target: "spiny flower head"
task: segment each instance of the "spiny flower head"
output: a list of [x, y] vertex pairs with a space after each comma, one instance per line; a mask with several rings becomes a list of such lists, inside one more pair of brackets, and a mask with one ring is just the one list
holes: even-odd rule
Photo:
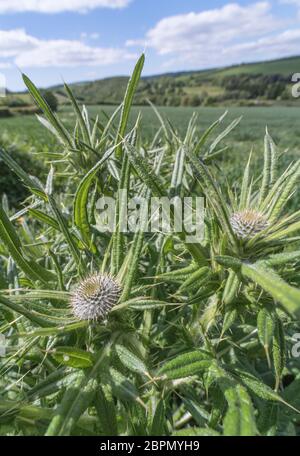
[[251, 209], [247, 209], [242, 211], [233, 213], [230, 219], [230, 222], [233, 230], [237, 237], [241, 239], [249, 239], [264, 230], [270, 225], [268, 221], [263, 214]]
[[97, 320], [104, 319], [119, 299], [121, 291], [121, 286], [114, 278], [106, 274], [96, 274], [85, 279], [81, 282], [76, 290], [72, 293], [71, 304], [74, 315], [81, 320]]

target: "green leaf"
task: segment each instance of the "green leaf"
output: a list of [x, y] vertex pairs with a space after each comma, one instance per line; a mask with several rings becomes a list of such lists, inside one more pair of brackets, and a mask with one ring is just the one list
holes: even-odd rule
[[33, 311], [28, 309], [24, 306], [20, 306], [20, 305], [0, 295], [0, 304], [1, 304], [10, 309], [18, 313], [19, 314], [24, 316], [37, 325], [42, 327], [46, 327], [52, 326], [58, 323], [57, 321], [53, 321], [53, 319], [49, 318], [48, 315], [44, 315], [38, 312]]
[[56, 301], [69, 302], [71, 297], [71, 293], [62, 291], [50, 290], [24, 290], [20, 289], [17, 294], [10, 294], [9, 297], [10, 300], [15, 302], [27, 300], [33, 301], [38, 300], [48, 300], [52, 301], [52, 300]]
[[[208, 128], [201, 137], [195, 147], [194, 152], [197, 157], [199, 154], [199, 153], [206, 142], [208, 138], [215, 128], [220, 125], [226, 116], [227, 114], [227, 110], [220, 118], [211, 125]], [[206, 154], [204, 158], [208, 158], [210, 154]], [[215, 148], [217, 145], [217, 144], [213, 147]]]
[[214, 379], [215, 378], [219, 386], [223, 393], [228, 404], [228, 408], [223, 425], [225, 435], [239, 436], [256, 435], [256, 426], [253, 406], [250, 398], [244, 387], [228, 372], [215, 362], [211, 365], [210, 372]]
[[85, 370], [80, 370], [77, 375], [77, 379], [66, 391], [59, 406], [55, 411], [54, 415], [48, 427], [45, 435], [50, 436], [69, 436], [79, 419], [92, 402], [99, 387], [98, 379], [98, 375], [103, 365], [104, 360], [110, 347], [108, 347], [94, 357], [97, 360], [93, 367], [89, 369], [87, 374]]
[[183, 436], [181, 437], [189, 436], [194, 437], [192, 436], [211, 437], [220, 436], [220, 434], [216, 431], [210, 428], [189, 427], [183, 429], [177, 430], [172, 433], [173, 438], [174, 437]]
[[184, 146], [181, 146], [177, 151], [171, 180], [170, 193], [169, 191], [170, 198], [172, 198], [176, 196], [180, 196], [181, 192], [182, 183], [184, 172], [185, 158], [186, 154], [186, 150]]
[[38, 380], [37, 384], [30, 389], [28, 393], [28, 398], [31, 400], [38, 397], [39, 398], [46, 397], [59, 391], [64, 387], [76, 380], [77, 372], [73, 371], [68, 371], [64, 366], [52, 372], [43, 380]]
[[145, 60], [144, 54], [142, 54], [135, 66], [132, 76], [129, 81], [128, 84], [124, 99], [123, 104], [118, 131], [116, 137], [116, 157], [120, 158], [122, 154], [122, 143], [119, 142], [124, 140], [130, 112], [135, 92], [137, 88], [141, 75]]
[[235, 385], [225, 388], [224, 394], [228, 403], [228, 410], [224, 419], [223, 425], [224, 429], [224, 435], [229, 436], [253, 436], [257, 434], [254, 413], [254, 409], [250, 398], [244, 387], [240, 385]]
[[161, 182], [159, 177], [154, 173], [149, 164], [146, 160], [136, 148], [136, 147], [131, 144], [127, 141], [124, 142], [126, 152], [130, 161], [137, 173], [141, 180], [151, 191], [154, 196], [160, 197], [165, 195], [166, 193]]
[[274, 312], [272, 308], [266, 306], [260, 310], [257, 317], [257, 321], [258, 335], [260, 342], [265, 350], [269, 365], [270, 366], [269, 352], [269, 348], [272, 340], [275, 328], [275, 323]]
[[116, 344], [115, 349], [119, 358], [123, 365], [133, 372], [136, 372], [141, 374], [145, 374], [149, 371], [143, 361], [130, 351], [129, 349], [122, 345]]
[[57, 132], [62, 141], [72, 147], [72, 141], [67, 131], [52, 111], [46, 101], [37, 88], [25, 74], [22, 74], [23, 80], [28, 89], [30, 93], [33, 97], [37, 105], [41, 108], [49, 122]]
[[45, 199], [44, 191], [41, 185], [39, 185], [35, 179], [27, 174], [24, 170], [11, 156], [7, 151], [2, 148], [0, 150], [0, 157], [5, 163], [20, 179], [34, 194], [39, 194], [37, 195]]
[[233, 302], [236, 297], [237, 297], [239, 288], [240, 288], [241, 282], [239, 275], [233, 270], [230, 270], [228, 277], [227, 277], [222, 297], [222, 301], [224, 302], [225, 306], [227, 306]]
[[[204, 406], [198, 403], [198, 399], [196, 394], [194, 394], [189, 397], [183, 397], [183, 403], [188, 412], [191, 414], [197, 425], [202, 426], [209, 420], [209, 415]], [[189, 395], [190, 396], [191, 392]]]
[[69, 86], [65, 83], [64, 82], [64, 86], [67, 93], [68, 97], [70, 100], [75, 112], [83, 135], [83, 139], [90, 147], [91, 145], [90, 135], [84, 119], [80, 109], [76, 100]]
[[80, 349], [79, 348], [63, 346], [56, 346], [51, 352], [54, 359], [58, 362], [64, 365], [75, 368], [84, 369], [92, 366], [94, 361], [94, 356], [90, 353]]
[[55, 275], [40, 265], [33, 261], [27, 260], [24, 255], [22, 251], [21, 242], [12, 224], [9, 220], [0, 203], [0, 238], [6, 246], [10, 254], [14, 260], [29, 279], [35, 281], [39, 280], [44, 283], [55, 279]]
[[262, 406], [259, 414], [258, 421], [258, 426], [259, 430], [262, 435], [275, 436], [277, 431], [277, 426], [279, 410], [279, 405], [275, 403], [271, 402], [265, 402]]
[[237, 244], [236, 242], [229, 219], [229, 215], [227, 206], [219, 186], [207, 166], [197, 157], [192, 149], [188, 147], [187, 151], [187, 155], [192, 165], [196, 172], [198, 179], [200, 185], [204, 194], [207, 198], [214, 212], [222, 227], [226, 232], [233, 245]]
[[274, 366], [275, 374], [276, 379], [275, 390], [278, 391], [283, 371], [286, 361], [286, 347], [284, 330], [282, 322], [278, 315], [276, 313], [275, 326], [275, 330], [273, 338], [273, 350], [272, 348]]
[[234, 374], [249, 390], [262, 399], [269, 401], [277, 402], [285, 405], [296, 412], [300, 413], [297, 409], [290, 404], [285, 401], [284, 398], [279, 395], [276, 391], [272, 390], [269, 386], [265, 384], [259, 379], [250, 373], [242, 369], [238, 368], [233, 368], [235, 369], [230, 369]]
[[251, 152], [244, 172], [241, 190], [241, 193], [239, 206], [239, 210], [247, 209], [248, 202], [249, 188], [250, 169], [250, 165], [252, 154]]
[[202, 284], [206, 283], [209, 277], [210, 273], [210, 268], [209, 268], [205, 266], [201, 268], [190, 274], [188, 278], [183, 282], [179, 288], [177, 293], [180, 293], [190, 289], [198, 288], [203, 285]]
[[218, 135], [216, 139], [214, 140], [209, 149], [209, 154], [212, 154], [218, 145], [234, 128], [239, 124], [242, 119], [242, 117], [240, 117], [235, 119], [230, 123], [230, 124], [222, 133]]
[[126, 215], [127, 203], [127, 199], [126, 197], [129, 191], [130, 183], [130, 164], [127, 156], [125, 156], [122, 164], [121, 177], [119, 182], [117, 198], [115, 209], [115, 232], [113, 235], [113, 248], [112, 252], [113, 256], [111, 263], [112, 263], [112, 274], [117, 274], [120, 269], [122, 263], [124, 259], [124, 250], [125, 236], [121, 229], [121, 224], [124, 219], [126, 219]]
[[269, 143], [267, 135], [265, 137], [264, 158], [264, 163], [263, 176], [262, 183], [259, 196], [259, 204], [261, 204], [263, 200], [264, 200], [268, 193], [271, 185], [271, 173], [272, 159], [271, 150], [269, 146]]
[[88, 209], [87, 211], [88, 197], [90, 187], [95, 177], [102, 166], [108, 159], [113, 153], [116, 147], [114, 146], [106, 151], [106, 152], [101, 159], [84, 177], [81, 181], [77, 189], [75, 196], [73, 213], [74, 215], [74, 223], [79, 229], [82, 234], [82, 236], [87, 245], [90, 246], [91, 250], [95, 253], [96, 249], [92, 242], [90, 234], [90, 224], [88, 218]]
[[[144, 245], [144, 233], [145, 225], [148, 221], [147, 212], [148, 205], [143, 205], [140, 215], [141, 225], [134, 235], [134, 239], [129, 252], [123, 263], [121, 270], [119, 273], [121, 278], [122, 283], [124, 283], [122, 294], [120, 299], [120, 303], [123, 303], [129, 299], [132, 287], [134, 283], [136, 276], [141, 255], [142, 250]], [[146, 193], [145, 200], [148, 201], [149, 199], [149, 193], [148, 189]]]
[[214, 258], [216, 261], [218, 263], [226, 268], [230, 268], [234, 270], [234, 271], [238, 271], [241, 267], [242, 263], [240, 259], [233, 257], [225, 255], [216, 255]]
[[262, 265], [266, 264], [268, 266], [279, 266], [287, 264], [287, 263], [296, 262], [300, 259], [300, 250], [295, 250], [297, 251], [290, 252], [286, 252], [277, 254], [273, 254], [269, 256], [259, 263], [263, 264]]
[[60, 227], [56, 220], [52, 217], [39, 210], [35, 209], [29, 209], [28, 212], [31, 216], [44, 223], [48, 225], [58, 231], [60, 231]]
[[230, 306], [226, 311], [224, 315], [223, 323], [222, 328], [222, 335], [233, 325], [236, 320], [238, 316], [238, 311], [236, 307], [232, 307]]
[[242, 274], [258, 284], [276, 300], [280, 302], [287, 312], [296, 318], [300, 318], [300, 290], [293, 287], [288, 284], [273, 271], [269, 269], [267, 269], [255, 264], [249, 264], [243, 263], [241, 270]]
[[52, 196], [48, 195], [48, 201], [55, 216], [62, 232], [69, 247], [74, 260], [77, 265], [80, 272], [83, 275], [85, 268], [81, 258], [80, 252], [76, 243], [74, 239], [69, 230], [68, 225], [65, 219]]
[[165, 403], [163, 399], [161, 399], [158, 403], [156, 407], [155, 411], [151, 425], [150, 435], [153, 436], [160, 436], [165, 435], [164, 428], [165, 430], [166, 416], [166, 412]]
[[111, 312], [119, 311], [119, 310], [127, 307], [138, 311], [142, 311], [152, 309], [157, 309], [169, 306], [178, 306], [182, 304], [176, 303], [170, 303], [163, 301], [158, 300], [144, 297], [136, 297], [138, 298], [133, 298], [123, 302], [122, 303], [117, 305], [112, 308]]
[[100, 384], [96, 394], [95, 401], [95, 407], [97, 411], [98, 417], [103, 435], [110, 436], [117, 436], [118, 434], [117, 411], [114, 399], [112, 396], [110, 389], [107, 385], [100, 386]]
[[158, 372], [159, 376], [165, 379], [175, 379], [195, 375], [200, 373], [207, 369], [211, 364], [212, 361], [209, 353], [203, 350], [198, 350], [185, 353], [177, 356], [170, 361], [167, 361], [161, 368]]
[[183, 268], [172, 270], [174, 271], [167, 272], [156, 276], [157, 281], [162, 281], [181, 282], [186, 279], [193, 273], [197, 271], [199, 267], [199, 265], [194, 263], [191, 263], [190, 265]]
[[268, 147], [270, 150], [271, 159], [270, 176], [270, 184], [273, 185], [276, 181], [278, 173], [278, 154], [276, 146], [273, 140], [269, 134], [267, 129], [266, 128], [265, 143], [265, 147]]
[[[47, 323], [47, 327], [31, 331], [24, 332], [20, 332], [20, 337], [38, 337], [36, 336], [42, 337], [46, 337], [55, 335], [59, 334], [63, 334], [79, 330], [88, 326], [88, 321], [81, 321], [77, 322], [68, 324], [63, 324], [59, 326], [51, 326]], [[28, 317], [29, 318], [33, 321], [32, 318]], [[53, 325], [53, 321], [52, 324]]]
[[139, 396], [138, 391], [134, 384], [128, 379], [119, 371], [111, 367], [109, 370], [111, 383], [113, 392], [116, 396], [123, 400], [128, 401], [135, 401], [139, 403], [143, 406], [145, 406], [140, 397]]

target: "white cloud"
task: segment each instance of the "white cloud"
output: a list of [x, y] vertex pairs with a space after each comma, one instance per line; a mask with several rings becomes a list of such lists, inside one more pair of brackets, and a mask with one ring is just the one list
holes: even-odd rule
[[121, 49], [115, 48], [109, 48], [91, 47], [79, 41], [55, 40], [48, 41], [40, 41], [36, 48], [22, 53], [16, 57], [15, 62], [19, 67], [45, 67], [49, 66], [64, 67], [89, 66], [104, 66], [113, 64], [123, 60], [135, 58], [136, 56]]
[[6, 31], [0, 31], [0, 58], [13, 57], [15, 64], [21, 67], [47, 67], [51, 66], [62, 67], [91, 66], [102, 66], [109, 65], [130, 59], [136, 58], [136, 55], [120, 48], [112, 48], [92, 47], [78, 40], [41, 40], [29, 35], [21, 29]]
[[236, 3], [229, 4], [219, 9], [208, 10], [198, 13], [193, 12], [189, 13], [165, 18], [158, 22], [155, 27], [148, 32], [146, 38], [147, 44], [153, 47], [161, 54], [166, 54], [174, 52], [184, 52], [196, 47], [208, 46], [212, 43], [228, 43], [238, 38], [258, 35], [274, 29], [278, 25], [278, 21], [270, 14], [271, 5], [267, 2], [260, 2], [244, 7]]
[[38, 40], [35, 38], [26, 34], [25, 30], [21, 29], [17, 29], [11, 30], [6, 31], [0, 30], [0, 57], [9, 57], [14, 56], [22, 52], [29, 51], [35, 48], [38, 44]]
[[226, 51], [227, 54], [238, 55], [245, 54], [252, 60], [254, 56], [259, 57], [269, 56], [268, 58], [278, 57], [282, 56], [295, 55], [299, 53], [300, 29], [295, 29], [291, 30], [287, 30], [272, 36], [262, 38], [252, 41], [234, 46]]
[[131, 0], [0, 0], [0, 13], [28, 12], [51, 13], [57, 13], [65, 11], [84, 12], [98, 8], [110, 8], [114, 9], [127, 7]]
[[293, 38], [293, 31], [281, 32], [287, 25], [286, 21], [272, 14], [270, 2], [264, 1], [244, 6], [234, 2], [219, 8], [167, 17], [161, 20], [151, 29], [147, 33], [143, 40], [130, 40], [126, 41], [126, 46], [146, 46], [155, 49], [160, 56], [169, 57], [165, 64], [170, 67], [188, 67], [201, 68], [226, 65], [243, 61], [249, 61], [259, 57], [268, 58], [269, 54], [273, 56], [290, 55], [296, 52], [297, 39]]

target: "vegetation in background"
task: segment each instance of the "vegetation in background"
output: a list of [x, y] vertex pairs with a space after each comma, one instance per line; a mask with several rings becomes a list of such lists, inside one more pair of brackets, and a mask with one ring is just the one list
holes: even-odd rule
[[54, 93], [48, 90], [43, 95], [44, 98], [50, 108], [53, 112], [56, 112], [58, 107], [58, 100]]
[[[134, 97], [134, 105], [148, 105], [149, 100], [158, 106], [188, 107], [229, 105], [238, 106], [252, 106], [289, 105], [295, 103], [291, 93], [291, 76], [299, 71], [300, 57], [294, 57], [270, 61], [208, 70], [165, 74], [156, 76], [144, 77], [141, 80]], [[77, 100], [87, 105], [120, 105], [128, 82], [128, 77], [114, 77], [75, 84], [70, 85]], [[0, 103], [0, 117], [7, 117], [14, 114], [26, 114], [33, 113], [32, 100], [28, 93], [9, 94]], [[62, 86], [56, 86], [47, 90], [45, 99], [53, 94], [60, 106], [71, 103]], [[49, 105], [56, 110], [56, 106], [52, 104], [52, 96]]]
[[[160, 125], [147, 142], [143, 136], [143, 120], [139, 114], [131, 123], [129, 115], [144, 63], [142, 55], [129, 82], [122, 105], [104, 119], [90, 116], [86, 108], [79, 106], [70, 88], [64, 87], [75, 115], [67, 122], [52, 111], [34, 84], [24, 75], [24, 81], [43, 115], [38, 118], [60, 145], [54, 151], [45, 153], [49, 168], [47, 177], [41, 180], [27, 174], [5, 147], [0, 149], [0, 157], [32, 194], [21, 211], [15, 212], [5, 198], [0, 208], [0, 330], [6, 337], [6, 356], [1, 358], [0, 432], [4, 435], [171, 435], [175, 436], [262, 435], [299, 435], [300, 359], [292, 356], [293, 337], [299, 330], [300, 304], [300, 256], [299, 249], [300, 211], [290, 203], [296, 195], [300, 172], [300, 160], [291, 161], [277, 148], [268, 131], [264, 134], [263, 161], [254, 164], [251, 153], [243, 172], [234, 169], [224, 178], [220, 161], [232, 153], [226, 140], [240, 122], [240, 117], [228, 122], [224, 113], [203, 133], [198, 131], [198, 117], [193, 114], [185, 131], [181, 134], [153, 108]], [[114, 234], [99, 231], [96, 201], [101, 196], [117, 196], [120, 189], [126, 189], [130, 197], [206, 196], [205, 237], [201, 243], [188, 244], [185, 233], [123, 233], [119, 227], [123, 212], [123, 199], [117, 200]], [[63, 178], [64, 188], [60, 193], [56, 181]], [[94, 312], [96, 302], [103, 307], [101, 312]], [[87, 320], [88, 311], [92, 312], [93, 320]]]
[[[294, 101], [291, 95], [291, 75], [299, 71], [300, 57], [276, 60], [274, 61], [240, 65], [222, 69], [167, 74], [163, 75], [143, 78], [135, 94], [134, 103], [138, 105], [148, 105], [148, 100], [159, 106], [209, 106], [226, 104], [241, 105], [268, 105], [276, 103], [288, 104]], [[90, 82], [71, 85], [77, 99], [86, 104], [120, 104], [129, 78], [123, 77], [118, 77]], [[63, 96], [62, 88], [58, 87], [53, 89], [58, 91], [59, 95]]]
[[[41, 179], [46, 175], [46, 168], [43, 162], [24, 148], [24, 145], [20, 144], [13, 144], [10, 139], [4, 134], [0, 140], [0, 148], [6, 148], [10, 154], [12, 154], [24, 171]], [[23, 202], [26, 197], [30, 195], [29, 191], [25, 186], [21, 184], [17, 176], [13, 173], [9, 169], [0, 158], [0, 196], [6, 195], [12, 207], [16, 208]]]

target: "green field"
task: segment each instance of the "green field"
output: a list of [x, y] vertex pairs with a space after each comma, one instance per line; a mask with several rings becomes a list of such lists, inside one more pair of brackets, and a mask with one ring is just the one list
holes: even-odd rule
[[[234, 144], [240, 149], [249, 152], [250, 148], [254, 146], [254, 151], [262, 150], [264, 133], [267, 126], [274, 140], [283, 150], [288, 149], [291, 154], [300, 155], [300, 106], [298, 107], [282, 107], [264, 108], [234, 107], [229, 109], [223, 124], [229, 123], [236, 118], [242, 116], [241, 122], [231, 133], [227, 142]], [[39, 123], [35, 116], [25, 116], [4, 119], [0, 119], [0, 136], [5, 135], [13, 141], [16, 140], [38, 149], [42, 147], [57, 147], [52, 135]], [[203, 131], [226, 111], [226, 107], [184, 108], [162, 107], [158, 110], [164, 118], [168, 118], [175, 129], [183, 136], [191, 116], [195, 111], [198, 116], [199, 132]], [[131, 115], [131, 126], [136, 118], [138, 113], [142, 113], [143, 134], [146, 140], [153, 137], [159, 126], [159, 122], [151, 107], [133, 107]], [[110, 115], [116, 107], [108, 106], [89, 106], [89, 113], [92, 118], [98, 115], [104, 120], [103, 111]], [[64, 108], [59, 112], [59, 116], [66, 125], [72, 125], [74, 121], [74, 116], [68, 108]]]
[[[256, 169], [262, 164], [263, 156], [263, 140], [266, 126], [278, 147], [280, 152], [284, 152], [283, 164], [300, 156], [300, 107], [279, 107], [267, 108], [255, 107], [251, 108], [234, 107], [229, 109], [226, 117], [223, 122], [224, 127], [234, 119], [242, 116], [240, 123], [227, 137], [223, 145], [229, 147], [218, 160], [224, 171], [224, 176], [232, 181], [242, 173], [250, 150], [253, 150], [253, 165]], [[56, 152], [61, 150], [61, 146], [57, 143], [54, 136], [40, 124], [35, 116], [17, 116], [0, 120], [0, 135], [3, 145], [15, 146], [14, 154], [24, 158], [23, 165], [28, 173], [33, 174], [38, 162], [44, 170], [43, 174], [44, 178], [49, 170], [49, 165], [44, 166], [44, 160], [42, 156], [44, 152]], [[199, 134], [203, 132], [226, 111], [225, 107], [187, 108], [160, 107], [159, 111], [163, 118], [168, 119], [183, 140], [189, 120], [195, 111], [198, 116]], [[129, 123], [131, 127], [140, 111], [142, 115], [142, 140], [149, 144], [160, 127], [159, 121], [152, 108], [148, 107], [133, 107]], [[90, 118], [95, 119], [97, 115], [105, 122], [105, 113], [110, 116], [116, 107], [108, 106], [88, 106]], [[68, 128], [75, 124], [75, 119], [69, 107], [63, 107], [58, 114], [60, 118]], [[6, 169], [0, 169], [0, 192], [10, 193], [10, 188], [15, 195], [15, 186], [12, 181], [6, 186]], [[19, 187], [17, 187], [17, 196], [12, 197], [13, 202], [21, 200], [24, 195], [18, 193]], [[27, 162], [26, 156], [27, 152], [33, 158]], [[215, 135], [221, 131], [221, 126]]]

